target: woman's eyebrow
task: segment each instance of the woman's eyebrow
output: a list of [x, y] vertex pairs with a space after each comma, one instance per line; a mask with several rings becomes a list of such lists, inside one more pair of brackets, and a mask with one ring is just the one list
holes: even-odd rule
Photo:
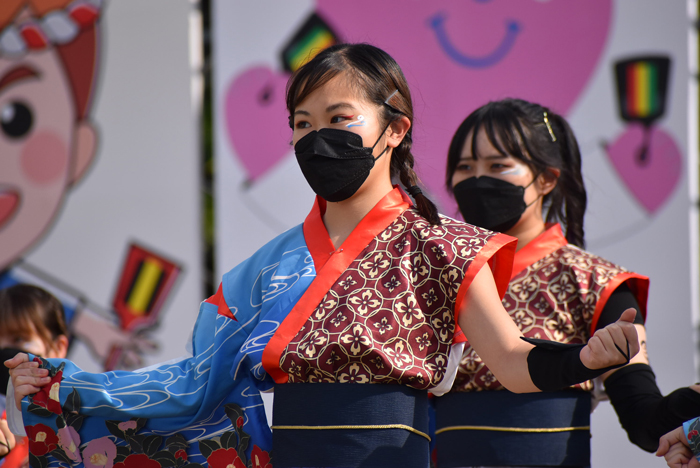
[[352, 104], [343, 102], [333, 104], [329, 106], [326, 108], [326, 112], [331, 112], [340, 108], [346, 108], [355, 109], [355, 108]]
[[[497, 159], [504, 159], [509, 157], [506, 155], [497, 154], [493, 154], [491, 155], [483, 156], [479, 156], [479, 159], [492, 159], [490, 160]], [[475, 160], [474, 156], [472, 155], [468, 155], [463, 157], [459, 160]]]

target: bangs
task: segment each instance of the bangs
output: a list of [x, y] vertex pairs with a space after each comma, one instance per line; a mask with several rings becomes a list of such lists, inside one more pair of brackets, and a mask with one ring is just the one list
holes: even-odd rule
[[297, 106], [307, 98], [311, 93], [320, 88], [343, 71], [335, 68], [325, 67], [322, 69], [313, 70], [304, 74], [305, 69], [302, 67], [297, 73], [291, 77], [288, 83], [286, 92], [287, 94], [287, 107], [289, 112], [292, 116]]
[[499, 153], [504, 156], [512, 156], [523, 161], [528, 165], [532, 165], [529, 148], [527, 146], [527, 135], [518, 116], [513, 113], [511, 109], [500, 109], [494, 106], [485, 112], [477, 119], [473, 128], [471, 149], [474, 159], [478, 159], [480, 155], [476, 136], [483, 127], [488, 140]]
[[[410, 94], [392, 78], [395, 86], [388, 92], [384, 75], [386, 71], [377, 66], [376, 62], [386, 54], [370, 46], [359, 44], [355, 45], [337, 44], [322, 51], [293, 74], [288, 81], [286, 89], [286, 105], [291, 117], [297, 106], [316, 90], [320, 88], [339, 75], [345, 75], [346, 85], [354, 91], [357, 96], [369, 102], [380, 104], [395, 89], [402, 88], [402, 92], [410, 100]], [[386, 56], [387, 66], [394, 64], [402, 78], [400, 70], [390, 57]]]
[[[0, 323], [2, 323], [2, 335], [11, 337], [28, 338], [34, 335], [38, 336], [50, 350], [54, 339], [52, 332], [49, 328], [57, 320], [51, 315], [44, 308], [62, 307], [55, 298], [39, 288], [21, 284], [0, 291]], [[43, 307], [36, 294], [46, 295], [49, 299]]]
[[2, 334], [8, 336], [15, 336], [25, 338], [30, 336], [35, 333], [39, 334], [43, 340], [47, 339], [41, 333], [33, 324], [36, 320], [41, 320], [34, 307], [26, 310], [18, 311], [13, 311], [3, 308], [0, 312], [0, 321], [2, 324]]

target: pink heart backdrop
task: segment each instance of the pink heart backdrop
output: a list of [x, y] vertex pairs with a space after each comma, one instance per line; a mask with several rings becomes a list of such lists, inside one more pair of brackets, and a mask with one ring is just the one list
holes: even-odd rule
[[[402, 67], [412, 89], [415, 109], [414, 146], [418, 172], [423, 182], [447, 214], [455, 214], [454, 204], [444, 188], [444, 168], [447, 149], [453, 132], [469, 112], [488, 101], [508, 97], [517, 97], [545, 104], [560, 113], [567, 115], [597, 66], [609, 33], [612, 7], [611, 0], [561, 1], [511, 0], [409, 1], [403, 0], [339, 2], [330, 0], [318, 0], [316, 10], [345, 42], [370, 42], [388, 51]], [[226, 95], [225, 112], [229, 141], [246, 170], [249, 181], [254, 182], [290, 153], [289, 134], [264, 132], [272, 125], [286, 125], [284, 85], [289, 75], [281, 69], [260, 66], [243, 71], [231, 81]], [[623, 181], [635, 196], [640, 195], [633, 180], [640, 171], [618, 161], [615, 165]], [[661, 189], [655, 202], [640, 202], [652, 213], [671, 192]], [[625, 158], [625, 145], [613, 145], [609, 147], [612, 160]], [[680, 161], [680, 154], [671, 139], [669, 159]], [[652, 158], [656, 147], [652, 146], [650, 154]]]
[[679, 182], [682, 170], [682, 158], [677, 146], [670, 135], [661, 129], [652, 127], [649, 141], [648, 156], [645, 162], [639, 163], [638, 155], [643, 145], [644, 135], [644, 130], [641, 124], [633, 124], [613, 143], [607, 147], [608, 156], [616, 171], [629, 191], [648, 213], [655, 213], [669, 197]]

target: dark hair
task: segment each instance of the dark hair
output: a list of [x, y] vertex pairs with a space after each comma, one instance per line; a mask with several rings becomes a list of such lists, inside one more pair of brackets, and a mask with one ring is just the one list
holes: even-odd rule
[[55, 340], [61, 335], [68, 336], [63, 307], [59, 300], [43, 289], [36, 286], [25, 284], [19, 284], [0, 290], [0, 322], [3, 332], [9, 335], [25, 336], [35, 331], [39, 336], [48, 349], [53, 349]]
[[[286, 100], [288, 112], [293, 116], [296, 106], [303, 101], [314, 91], [341, 73], [345, 73], [356, 90], [366, 101], [374, 103], [382, 107], [382, 127], [405, 115], [413, 125], [413, 110], [410, 92], [405, 78], [399, 66], [391, 56], [382, 50], [369, 44], [337, 44], [322, 51], [293, 74], [288, 82]], [[414, 157], [411, 152], [413, 127], [411, 127], [398, 147], [394, 149], [391, 161], [391, 177], [398, 177], [403, 185], [408, 188], [418, 185], [418, 178], [414, 170]], [[441, 224], [436, 207], [424, 194], [413, 192], [418, 212], [432, 224]]]
[[[584, 248], [584, 233], [583, 224], [587, 201], [587, 197], [581, 171], [581, 157], [578, 144], [571, 128], [564, 118], [541, 105], [518, 99], [505, 99], [486, 104], [473, 112], [464, 120], [457, 130], [451, 142], [448, 152], [446, 183], [448, 190], [452, 191], [452, 179], [462, 154], [463, 147], [470, 132], [476, 135], [483, 128], [489, 141], [501, 154], [515, 157], [527, 164], [535, 175], [545, 173], [552, 168], [558, 169], [560, 173], [555, 188], [543, 198], [543, 206], [547, 208], [546, 222], [563, 222], [565, 229], [567, 242]], [[472, 138], [472, 154], [477, 158], [476, 138]], [[549, 124], [549, 128], [545, 121], [545, 111]]]

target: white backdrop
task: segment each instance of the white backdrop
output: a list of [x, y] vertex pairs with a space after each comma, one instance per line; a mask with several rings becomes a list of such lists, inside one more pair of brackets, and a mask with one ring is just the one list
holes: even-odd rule
[[[691, 239], [690, 173], [696, 169], [688, 154], [688, 141], [696, 141], [695, 131], [689, 136], [689, 94], [688, 6], [682, 0], [579, 0], [561, 4], [562, 0], [518, 0], [517, 6], [530, 10], [515, 18], [525, 38], [528, 26], [547, 20], [552, 28], [537, 28], [532, 44], [543, 49], [524, 54], [509, 76], [486, 73], [487, 82], [504, 80], [503, 87], [473, 84], [465, 79], [461, 88], [445, 84], [444, 92], [457, 101], [467, 92], [480, 102], [511, 96], [536, 100], [566, 114], [581, 144], [589, 202], [585, 226], [589, 250], [651, 278], [647, 326], [649, 355], [663, 393], [695, 382], [691, 286], [695, 246]], [[277, 234], [303, 221], [314, 198], [296, 164], [284, 107], [284, 75], [279, 57], [280, 50], [317, 5], [313, 0], [240, 2], [223, 0], [213, 4], [215, 83], [216, 153], [217, 271], [223, 274]], [[613, 160], [640, 144], [639, 134], [619, 117], [613, 65], [618, 60], [658, 53], [671, 58], [670, 83], [665, 115], [654, 123], [649, 166], [643, 183], [613, 165]], [[417, 158], [433, 155], [419, 167], [429, 174], [442, 171], [445, 141], [434, 141], [441, 126], [452, 132], [460, 120], [440, 121], [447, 111], [430, 98], [432, 91], [416, 67], [422, 58], [409, 37], [406, 51], [361, 27], [361, 32], [347, 38], [351, 41], [367, 41], [386, 48], [402, 65], [413, 90], [416, 109]], [[608, 403], [602, 403], [593, 414], [593, 467], [658, 467], [664, 463], [631, 444]], [[448, 14], [459, 15], [462, 9], [473, 16], [464, 16], [465, 28], [474, 18], [489, 26], [488, 7], [500, 14], [517, 4], [456, 1], [429, 2], [400, 2], [389, 8], [390, 2], [374, 2], [374, 8], [353, 4], [364, 17], [354, 21], [385, 23], [388, 29], [401, 27], [417, 37], [423, 33], [409, 24], [414, 8], [442, 8]], [[428, 186], [447, 214], [454, 214], [454, 207], [434, 183]], [[563, 15], [566, 8], [583, 8], [583, 2], [600, 9], [576, 15]], [[570, 69], [585, 77], [576, 87], [563, 69]], [[468, 44], [484, 56], [490, 46], [476, 42]], [[564, 37], [553, 25], [577, 31], [575, 37]], [[468, 102], [459, 110], [464, 118], [475, 106]], [[449, 81], [453, 76], [434, 70], [439, 79]], [[319, 0], [321, 10], [328, 12], [335, 7]], [[548, 7], [563, 9], [548, 18]], [[335, 18], [339, 30], [351, 28]], [[541, 85], [553, 76], [559, 80]], [[520, 90], [521, 82], [533, 84]]]
[[[156, 363], [185, 353], [185, 346], [202, 298], [201, 275], [198, 110], [193, 106], [190, 43], [190, 19], [193, 8], [189, 0], [117, 0], [105, 2], [101, 20], [100, 71], [91, 116], [98, 130], [98, 150], [89, 172], [67, 195], [63, 209], [52, 229], [41, 243], [25, 258], [27, 262], [56, 277], [83, 293], [98, 306], [109, 311], [128, 244], [134, 241], [178, 262], [184, 268], [161, 314], [161, 325], [150, 335], [159, 347], [158, 351], [145, 357], [145, 364]], [[87, 370], [101, 371], [82, 343], [76, 341], [70, 357]]]

